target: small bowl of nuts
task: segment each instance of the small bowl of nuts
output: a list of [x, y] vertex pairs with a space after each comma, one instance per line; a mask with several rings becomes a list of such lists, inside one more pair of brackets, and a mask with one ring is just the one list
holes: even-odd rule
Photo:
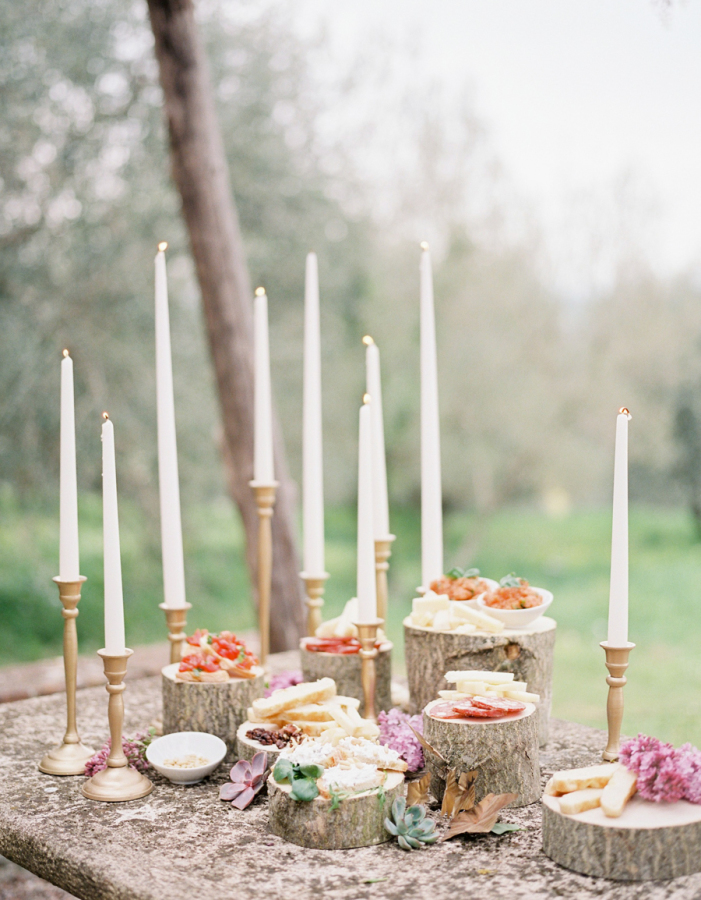
[[147, 748], [146, 756], [149, 763], [162, 775], [175, 784], [188, 785], [196, 784], [211, 774], [223, 760], [227, 751], [226, 743], [215, 735], [196, 732], [178, 732], [165, 735], [153, 741]]

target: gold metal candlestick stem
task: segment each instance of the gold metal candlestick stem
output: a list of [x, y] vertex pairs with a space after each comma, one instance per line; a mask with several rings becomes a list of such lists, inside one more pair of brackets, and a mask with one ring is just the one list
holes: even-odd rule
[[322, 621], [321, 611], [324, 602], [323, 597], [325, 586], [325, 582], [329, 577], [328, 572], [321, 575], [314, 576], [302, 571], [299, 576], [305, 582], [305, 591], [307, 610], [307, 627], [306, 632], [308, 636], [314, 636]]
[[361, 679], [364, 701], [364, 718], [376, 722], [375, 702], [376, 686], [376, 669], [375, 660], [378, 654], [378, 650], [375, 646], [378, 628], [384, 624], [383, 619], [379, 618], [369, 623], [354, 623], [357, 627], [361, 648], [359, 652], [361, 659]]
[[183, 645], [186, 638], [185, 630], [187, 622], [187, 612], [191, 608], [191, 604], [187, 603], [182, 607], [178, 608], [170, 608], [164, 603], [158, 606], [164, 611], [167, 623], [168, 631], [168, 638], [170, 642], [170, 664], [180, 662], [183, 655]]
[[66, 731], [61, 744], [46, 754], [38, 765], [41, 772], [54, 775], [83, 775], [86, 761], [94, 755], [95, 751], [90, 747], [83, 745], [77, 730], [76, 715], [77, 659], [78, 653], [76, 619], [78, 615], [77, 606], [80, 600], [82, 584], [87, 580], [83, 575], [74, 580], [63, 580], [58, 576], [52, 579], [58, 586], [64, 621], [63, 650], [66, 691], [67, 721]]
[[616, 647], [602, 641], [601, 646], [604, 650], [606, 655], [605, 665], [610, 673], [606, 680], [609, 688], [607, 704], [608, 740], [602, 757], [606, 761], [615, 761], [619, 757], [621, 729], [624, 707], [623, 689], [628, 681], [624, 675], [629, 663], [629, 654], [636, 644], [630, 643], [621, 647]]
[[254, 492], [259, 519], [258, 552], [258, 610], [260, 641], [260, 659], [261, 665], [265, 665], [269, 651], [270, 627], [270, 600], [272, 569], [272, 519], [278, 481], [267, 484], [251, 481], [250, 485]]
[[375, 539], [375, 556], [376, 578], [377, 609], [378, 617], [385, 621], [387, 617], [388, 587], [387, 575], [389, 568], [389, 560], [392, 550], [392, 544], [397, 537], [394, 535], [388, 535], [382, 539]]
[[92, 800], [111, 802], [120, 802], [138, 799], [147, 795], [153, 790], [153, 785], [148, 778], [128, 765], [128, 761], [122, 749], [122, 742], [124, 711], [123, 693], [125, 689], [124, 678], [126, 673], [128, 660], [133, 653], [132, 649], [125, 649], [124, 653], [119, 655], [110, 655], [103, 649], [96, 652], [103, 660], [105, 676], [109, 679], [105, 689], [109, 692], [108, 714], [111, 742], [110, 754], [107, 760], [107, 768], [94, 775], [83, 785], [82, 792], [85, 797]]

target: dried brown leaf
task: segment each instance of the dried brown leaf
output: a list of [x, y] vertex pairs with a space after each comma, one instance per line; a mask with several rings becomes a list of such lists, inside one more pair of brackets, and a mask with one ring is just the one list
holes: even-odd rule
[[455, 816], [458, 812], [471, 809], [475, 803], [475, 791], [474, 787], [477, 774], [477, 771], [463, 772], [458, 776], [456, 769], [452, 768], [447, 772], [446, 784], [441, 811], [441, 815]]
[[431, 773], [427, 772], [422, 778], [408, 783], [407, 792], [407, 806], [418, 805], [423, 805], [427, 802], [429, 786], [431, 779]]
[[445, 841], [459, 834], [466, 833], [489, 833], [497, 820], [500, 810], [509, 803], [516, 799], [518, 795], [513, 793], [506, 793], [497, 795], [489, 794], [473, 808], [456, 814], [452, 819], [446, 833], [442, 836], [441, 841]]
[[426, 752], [433, 755], [439, 759], [445, 764], [447, 765], [447, 760], [434, 748], [426, 741], [422, 734], [418, 733], [410, 724], [408, 726], [423, 748]]

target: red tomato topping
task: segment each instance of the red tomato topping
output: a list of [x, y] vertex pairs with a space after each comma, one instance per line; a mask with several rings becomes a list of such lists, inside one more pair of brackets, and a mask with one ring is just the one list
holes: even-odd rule
[[211, 658], [206, 658], [201, 654], [194, 653], [187, 656], [180, 662], [179, 671], [184, 672], [188, 671], [199, 670], [212, 673], [220, 670], [220, 666], [217, 660]]

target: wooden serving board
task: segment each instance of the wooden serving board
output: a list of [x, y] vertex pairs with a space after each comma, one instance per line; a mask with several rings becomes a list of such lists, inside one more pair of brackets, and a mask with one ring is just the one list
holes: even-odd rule
[[385, 829], [384, 820], [389, 816], [391, 805], [395, 798], [405, 795], [405, 785], [403, 773], [388, 772], [383, 792], [369, 791], [342, 800], [336, 809], [331, 809], [331, 801], [319, 797], [314, 800], [305, 802], [292, 799], [290, 795], [291, 787], [286, 784], [278, 784], [270, 775], [267, 783], [269, 802], [269, 831], [286, 840], [304, 847], [316, 849], [336, 850], [370, 846], [392, 840], [392, 835]]
[[[337, 694], [352, 697], [360, 700], [359, 715], [364, 716], [364, 699], [361, 680], [361, 659], [359, 654], [351, 654], [347, 655], [305, 650], [305, 638], [300, 641], [300, 654], [302, 670], [305, 681], [315, 681], [325, 677], [330, 677], [336, 682]], [[391, 657], [393, 646], [391, 642], [385, 641], [381, 646], [375, 659], [376, 674], [375, 713], [392, 708], [391, 693]]]
[[478, 631], [468, 634], [441, 632], [412, 625], [409, 618], [404, 620], [405, 642], [405, 658], [411, 704], [414, 711], [420, 711], [437, 696], [439, 690], [452, 689], [444, 680], [444, 673], [453, 670], [473, 670], [511, 672], [517, 681], [526, 681], [529, 691], [539, 694], [538, 717], [539, 745], [544, 746], [547, 741], [552, 698], [553, 654], [557, 626], [555, 620], [543, 615], [527, 629], [506, 629], [498, 634]]
[[[489, 793], [515, 793], [518, 797], [510, 806], [519, 807], [534, 803], [541, 794], [536, 707], [528, 703], [525, 710], [515, 715], [481, 720], [441, 719], [430, 717], [432, 706], [445, 701], [437, 700], [429, 704], [423, 712], [423, 734], [427, 742], [447, 760], [447, 768], [455, 768], [459, 774], [476, 770], [475, 794], [477, 803]], [[446, 767], [434, 756], [427, 754], [427, 766], [432, 773], [431, 788], [433, 794], [441, 801], [445, 789]]]
[[162, 669], [163, 727], [164, 734], [182, 731], [208, 732], [226, 741], [230, 756], [235, 753], [237, 730], [241, 723], [247, 720], [247, 710], [255, 699], [264, 695], [264, 670], [260, 667], [254, 667], [255, 677], [251, 679], [236, 678], [220, 683], [178, 682], [175, 678], [179, 663], [174, 663]]
[[564, 867], [582, 874], [624, 881], [641, 881], [669, 879], [701, 872], [701, 805], [681, 801], [674, 803], [653, 803], [633, 796], [618, 819], [607, 817], [599, 807], [572, 816], [561, 814], [556, 797], [545, 795], [543, 799], [543, 851], [553, 860]]

